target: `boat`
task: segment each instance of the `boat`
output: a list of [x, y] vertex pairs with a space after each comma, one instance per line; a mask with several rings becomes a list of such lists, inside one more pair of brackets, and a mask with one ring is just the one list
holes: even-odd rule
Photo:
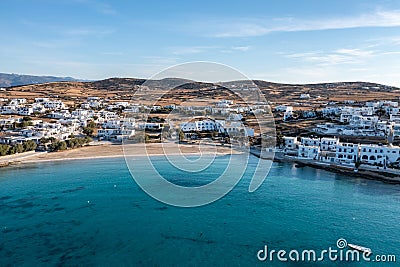
[[352, 244], [348, 244], [347, 246], [352, 249], [355, 250], [362, 252], [367, 256], [370, 256], [368, 255], [372, 254], [372, 250], [369, 248], [358, 245]]

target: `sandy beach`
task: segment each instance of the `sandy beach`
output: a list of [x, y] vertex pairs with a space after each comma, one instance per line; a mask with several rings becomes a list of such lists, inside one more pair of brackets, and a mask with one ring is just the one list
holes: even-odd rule
[[90, 159], [103, 158], [124, 157], [124, 149], [126, 154], [131, 156], [162, 155], [166, 153], [169, 155], [185, 154], [186, 155], [198, 155], [199, 153], [224, 155], [229, 154], [236, 154], [241, 152], [230, 148], [230, 146], [213, 146], [203, 145], [200, 152], [198, 144], [155, 143], [151, 143], [149, 144], [131, 144], [127, 145], [115, 144], [111, 144], [93, 145], [80, 148], [56, 152], [29, 152], [0, 158], [0, 165], [4, 167], [12, 164], [29, 163], [69, 160]]

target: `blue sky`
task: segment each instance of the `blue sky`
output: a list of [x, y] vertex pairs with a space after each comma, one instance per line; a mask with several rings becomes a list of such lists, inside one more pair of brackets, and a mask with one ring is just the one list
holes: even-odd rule
[[41, 0], [32, 1], [14, 0], [0, 1], [0, 72], [42, 75], [71, 76], [86, 79], [98, 79], [110, 77], [134, 77], [147, 78], [169, 66], [190, 61], [210, 61], [226, 64], [239, 70], [251, 78], [277, 82], [298, 83], [341, 81], [368, 81], [400, 86], [400, 1], [253, 1], [250, 5], [244, 1], [159, 1]]

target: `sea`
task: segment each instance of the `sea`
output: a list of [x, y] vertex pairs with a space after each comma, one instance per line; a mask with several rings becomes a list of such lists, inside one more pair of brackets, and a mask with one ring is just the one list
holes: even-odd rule
[[[0, 169], [0, 266], [370, 266], [399, 266], [400, 256], [400, 185], [342, 175], [308, 167], [298, 167], [290, 163], [274, 163], [266, 179], [256, 191], [250, 193], [248, 189], [251, 177], [247, 170], [237, 185], [226, 195], [220, 199], [204, 206], [188, 208], [171, 206], [154, 199], [143, 191], [132, 177], [123, 158], [108, 158], [104, 159], [72, 160], [15, 165]], [[230, 156], [220, 156], [214, 159], [213, 163], [199, 175], [185, 175], [174, 169], [163, 156], [154, 156], [151, 161], [168, 176], [172, 183], [188, 186], [198, 186], [212, 181], [212, 174], [224, 167]], [[368, 261], [362, 257], [358, 260], [320, 257], [321, 251], [330, 249], [345, 252], [348, 248], [338, 248], [338, 240], [370, 248], [373, 252]], [[318, 259], [301, 258], [303, 251], [315, 250]], [[259, 159], [251, 156], [248, 169], [255, 165]], [[377, 262], [376, 255], [393, 262]], [[271, 250], [283, 251], [279, 260], [277, 253], [270, 255]], [[136, 159], [139, 167], [141, 161], [140, 157]], [[397, 263], [392, 260], [396, 257]]]

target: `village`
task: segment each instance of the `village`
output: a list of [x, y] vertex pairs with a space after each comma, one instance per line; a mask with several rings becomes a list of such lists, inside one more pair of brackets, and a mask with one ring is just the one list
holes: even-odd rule
[[[81, 104], [67, 105], [58, 99], [44, 98], [35, 98], [30, 101], [24, 98], [0, 99], [1, 106], [0, 111], [1, 115], [0, 124], [0, 156], [14, 154], [31, 150], [48, 151], [55, 151], [78, 147], [91, 143], [106, 142], [120, 143], [125, 140], [152, 142], [163, 142], [163, 137], [178, 138], [182, 141], [203, 138], [205, 133], [212, 137], [223, 136], [231, 136], [244, 135], [250, 137], [255, 135], [254, 129], [243, 125], [246, 114], [262, 113], [267, 111], [265, 103], [250, 107], [241, 107], [235, 104], [230, 100], [220, 100], [211, 106], [183, 106], [169, 105], [165, 106], [155, 105], [150, 106], [137, 104], [130, 101], [111, 101], [97, 97], [89, 97]], [[174, 109], [176, 114], [185, 115], [182, 121], [163, 117]], [[145, 139], [137, 140], [137, 131], [145, 134]], [[211, 117], [219, 117], [223, 119], [211, 119]], [[25, 145], [29, 143], [29, 148]]]
[[306, 136], [281, 136], [278, 141], [277, 153], [285, 158], [315, 164], [346, 168], [356, 171], [360, 169], [392, 173], [396, 173], [400, 168], [400, 147], [393, 144], [400, 136], [400, 109], [397, 101], [370, 101], [363, 103], [357, 103], [353, 101], [346, 101], [342, 103], [330, 103], [324, 108], [317, 110], [304, 110], [296, 115], [291, 106], [278, 106], [274, 109], [284, 113], [281, 121], [290, 121], [294, 122], [300, 118], [322, 118], [328, 121], [311, 128]]
[[[299, 121], [324, 121], [304, 129], [307, 135], [291, 136], [277, 131], [276, 146], [275, 150], [277, 155], [289, 159], [306, 160], [356, 169], [361, 167], [387, 170], [400, 168], [400, 147], [394, 144], [395, 139], [400, 137], [400, 108], [398, 102], [389, 100], [360, 102], [346, 100], [341, 103], [330, 101], [320, 108], [300, 109], [292, 106], [272, 103], [255, 103], [247, 106], [238, 104], [231, 100], [221, 99], [207, 105], [149, 105], [139, 104], [134, 101], [117, 101], [91, 95], [79, 103], [67, 104], [57, 98], [36, 98], [28, 100], [24, 98], [0, 99], [0, 156], [15, 154], [31, 150], [44, 151], [58, 151], [100, 142], [109, 142], [120, 143], [126, 140], [152, 142], [164, 142], [168, 140], [190, 141], [207, 138], [212, 138], [231, 143], [237, 135], [255, 139], [263, 135], [255, 125], [256, 115], [269, 113], [269, 106], [273, 107], [276, 125], [282, 122], [295, 126]], [[302, 94], [299, 99], [306, 101], [310, 98], [310, 94]], [[138, 140], [139, 133], [145, 133], [145, 138]], [[171, 112], [175, 114], [173, 118], [165, 116]], [[226, 136], [232, 138], [228, 142]], [[245, 143], [251, 146], [255, 143]]]

